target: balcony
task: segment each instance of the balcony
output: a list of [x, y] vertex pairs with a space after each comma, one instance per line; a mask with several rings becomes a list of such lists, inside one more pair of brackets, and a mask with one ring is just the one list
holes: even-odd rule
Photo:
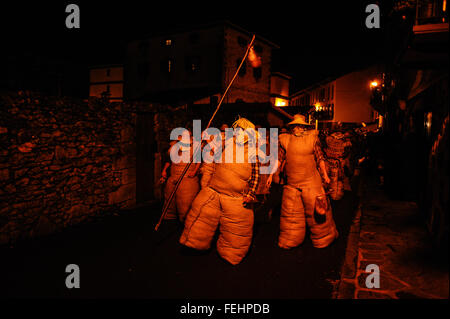
[[435, 33], [448, 32], [449, 28], [448, 19], [447, 0], [416, 0], [416, 14], [415, 25], [413, 26], [413, 30], [414, 34], [420, 34]]

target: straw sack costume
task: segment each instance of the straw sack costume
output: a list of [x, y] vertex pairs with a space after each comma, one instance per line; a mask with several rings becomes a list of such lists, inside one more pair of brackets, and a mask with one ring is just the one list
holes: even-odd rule
[[329, 186], [332, 190], [330, 195], [333, 200], [340, 200], [344, 195], [344, 190], [351, 190], [348, 176], [345, 173], [345, 167], [349, 167], [349, 162], [347, 157], [346, 159], [347, 148], [351, 146], [351, 142], [345, 138], [344, 134], [340, 132], [335, 132], [326, 137], [326, 147], [324, 151], [326, 155], [328, 175], [329, 175], [331, 182]]
[[[294, 133], [288, 134], [281, 134], [279, 137], [279, 161], [285, 161], [284, 169], [287, 177], [287, 182], [283, 189], [281, 214], [280, 217], [280, 231], [278, 243], [279, 247], [287, 249], [295, 247], [299, 245], [303, 242], [305, 236], [306, 224], [310, 227], [311, 239], [314, 247], [321, 248], [328, 246], [338, 235], [332, 215], [331, 208], [326, 211], [326, 219], [324, 223], [318, 223], [314, 217], [316, 197], [325, 193], [322, 184], [322, 179], [317, 167], [317, 164], [324, 160], [316, 130], [308, 130], [296, 135]], [[298, 115], [289, 125], [310, 125], [305, 121], [303, 116]]]
[[[193, 201], [200, 189], [198, 176], [196, 175], [192, 177], [190, 175], [196, 172], [195, 165], [191, 165], [182, 180], [168, 208], [165, 219], [176, 219], [178, 214], [178, 219], [183, 223], [188, 212]], [[177, 182], [188, 163], [176, 163], [172, 162], [170, 165], [170, 176], [167, 180], [164, 193], [166, 202], [168, 200], [175, 187]], [[179, 155], [183, 152], [190, 152], [191, 148], [189, 144], [185, 145], [180, 142], [181, 146], [179, 150]]]
[[[209, 249], [214, 235], [218, 226], [220, 232], [216, 246], [220, 256], [233, 265], [240, 263], [247, 253], [252, 240], [254, 219], [253, 210], [245, 204], [254, 200], [254, 194], [259, 182], [259, 162], [251, 163], [250, 159], [256, 154], [249, 145], [248, 141], [241, 141], [238, 134], [236, 137], [228, 139], [225, 143], [225, 149], [233, 150], [233, 160], [229, 163], [225, 163], [226, 151], [222, 152], [222, 162], [213, 164], [215, 168], [207, 187], [202, 189], [194, 201], [186, 219], [184, 230], [180, 239], [180, 243], [189, 247], [200, 250], [205, 250]], [[254, 125], [246, 119], [240, 118], [232, 127], [237, 127], [254, 129]], [[244, 151], [245, 161], [241, 163], [237, 155], [240, 151]]]

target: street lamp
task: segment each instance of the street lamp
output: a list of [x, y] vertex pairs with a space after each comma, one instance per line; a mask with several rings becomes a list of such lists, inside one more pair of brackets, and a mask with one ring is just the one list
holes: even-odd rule
[[318, 112], [321, 111], [322, 107], [320, 103], [318, 102], [316, 103], [315, 104], [315, 128], [317, 131], [318, 127]]
[[379, 84], [378, 81], [374, 80], [372, 82], [371, 80], [370, 87], [372, 89], [373, 89], [377, 87], [378, 87]]

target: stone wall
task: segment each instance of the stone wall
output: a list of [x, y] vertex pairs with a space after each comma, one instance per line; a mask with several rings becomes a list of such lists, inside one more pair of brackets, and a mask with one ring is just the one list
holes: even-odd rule
[[63, 229], [68, 226], [95, 219], [110, 212], [125, 208], [131, 207], [135, 204], [136, 192], [135, 124], [136, 114], [131, 107], [124, 104], [110, 104], [99, 100], [79, 101], [73, 99], [45, 97], [29, 93], [20, 92], [16, 93], [0, 94], [0, 244], [10, 243], [22, 239], [51, 233]]
[[[255, 48], [259, 47], [261, 51], [257, 53], [262, 62], [260, 69], [260, 77], [255, 77], [253, 68], [247, 59], [240, 73], [236, 78], [232, 86], [225, 99], [224, 103], [234, 103], [240, 100], [249, 103], [266, 103], [270, 102], [270, 72], [272, 48], [266, 43], [261, 41], [257, 38], [254, 43]], [[250, 42], [251, 36], [245, 34], [233, 28], [229, 27], [225, 29], [224, 38], [225, 43], [224, 46], [224, 77], [223, 82], [226, 86], [231, 80], [237, 70], [238, 64], [242, 59], [247, 49], [247, 42]], [[239, 39], [245, 40], [240, 44]]]
[[[164, 155], [168, 148], [170, 131], [177, 126], [183, 127], [192, 122], [193, 114], [184, 107], [179, 107], [141, 102], [125, 103], [111, 103], [94, 98], [85, 101], [68, 98], [55, 98], [28, 92], [0, 93], [0, 245], [28, 238], [49, 234], [79, 223], [93, 221], [124, 209], [133, 208], [136, 204], [136, 144], [136, 118], [141, 113], [151, 113], [154, 119], [153, 131], [156, 142], [154, 183], [160, 179], [161, 160], [166, 159]], [[154, 198], [161, 199], [160, 189], [155, 187]]]

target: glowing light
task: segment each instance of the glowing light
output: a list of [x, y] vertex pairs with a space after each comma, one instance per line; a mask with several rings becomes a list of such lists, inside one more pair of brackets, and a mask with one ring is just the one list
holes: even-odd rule
[[446, 2], [448, 1], [444, 0], [443, 3], [442, 7], [442, 11], [444, 11], [445, 13], [446, 9]]
[[284, 100], [280, 98], [275, 98], [275, 106], [277, 106], [282, 107], [287, 105], [287, 102]]
[[320, 103], [316, 103], [315, 106], [315, 108], [316, 112], [321, 110], [321, 106]]
[[432, 118], [432, 112], [427, 112], [425, 118], [425, 128], [427, 136], [430, 136], [431, 134]]
[[253, 47], [253, 45], [250, 49], [248, 56], [249, 61], [253, 68], [257, 68], [261, 66], [262, 62], [261, 57], [257, 55]]
[[378, 86], [378, 82], [375, 80], [371, 82], [370, 85], [371, 88], [374, 88]]

